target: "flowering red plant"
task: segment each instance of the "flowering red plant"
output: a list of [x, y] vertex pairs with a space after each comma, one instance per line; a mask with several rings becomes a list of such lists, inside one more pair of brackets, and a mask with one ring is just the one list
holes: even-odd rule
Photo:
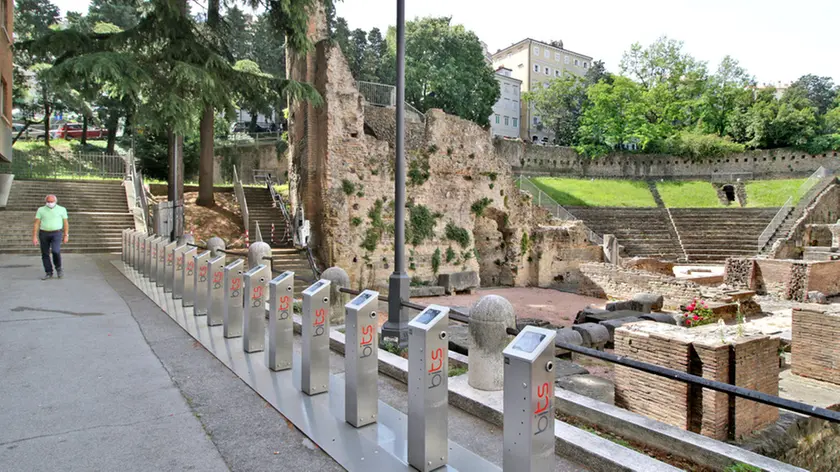
[[716, 321], [713, 311], [709, 308], [705, 301], [694, 298], [690, 304], [685, 307], [685, 311], [683, 314], [684, 320], [684, 324], [689, 327], [693, 327], [712, 323]]

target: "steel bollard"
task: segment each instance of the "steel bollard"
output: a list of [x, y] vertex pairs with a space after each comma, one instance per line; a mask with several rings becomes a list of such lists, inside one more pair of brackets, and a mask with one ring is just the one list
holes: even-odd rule
[[192, 307], [195, 303], [195, 271], [196, 273], [195, 256], [198, 250], [193, 247], [187, 246], [187, 250], [184, 252], [183, 257], [184, 270], [182, 272], [182, 279], [181, 283], [182, 291], [182, 307]]
[[293, 336], [293, 322], [292, 318], [294, 301], [294, 272], [287, 271], [274, 278], [269, 285], [270, 294], [269, 309], [269, 344], [267, 352], [267, 366], [275, 372], [292, 368]]
[[555, 331], [531, 326], [526, 326], [512, 342], [503, 350], [504, 362], [504, 423], [503, 432], [504, 438], [503, 471], [541, 472], [555, 471], [554, 400], [555, 379], [554, 366], [554, 350]]
[[319, 394], [327, 391], [329, 382], [329, 309], [330, 281], [321, 279], [303, 292], [302, 320], [301, 391], [309, 395]]
[[129, 254], [129, 265], [134, 269], [136, 265], [136, 257], [137, 253], [136, 246], [137, 248], [136, 238], [138, 234], [137, 231], [132, 231], [129, 237], [129, 243], [130, 247]]
[[345, 347], [345, 420], [356, 428], [376, 422], [378, 411], [378, 342], [377, 338], [378, 318], [376, 311], [379, 293], [371, 290], [366, 290], [345, 305], [346, 332]]
[[223, 254], [209, 260], [207, 264], [208, 271], [207, 290], [207, 300], [208, 304], [207, 309], [207, 322], [208, 326], [218, 326], [223, 324], [224, 320], [224, 306], [225, 300], [224, 293], [225, 289], [224, 280], [224, 269], [225, 255]]
[[162, 250], [162, 241], [166, 239], [158, 236], [153, 239], [151, 246], [151, 263], [149, 275], [149, 280], [153, 283], [157, 283], [159, 271], [159, 261], [160, 259], [159, 254]]
[[162, 236], [158, 243], [158, 259], [157, 264], [156, 287], [164, 287], [165, 279], [167, 252], [167, 246], [169, 245], [169, 241], [168, 237]]
[[184, 277], [183, 273], [185, 268], [185, 259], [184, 255], [190, 247], [186, 245], [181, 245], [174, 250], [174, 255], [175, 261], [173, 273], [173, 282], [172, 299], [182, 299], [184, 288], [183, 281], [184, 283]]
[[261, 264], [244, 273], [244, 292], [247, 296], [245, 306], [243, 333], [243, 351], [250, 353], [263, 351], [265, 347], [265, 302], [268, 295], [268, 284], [271, 273], [269, 266]]
[[243, 324], [243, 294], [242, 277], [244, 264], [243, 260], [239, 259], [224, 267], [224, 301], [223, 305], [224, 335], [225, 338], [233, 338], [242, 336]]
[[128, 234], [130, 230], [128, 229], [123, 229], [121, 233], [121, 261], [126, 263], [127, 259], [127, 240]]
[[135, 232], [134, 237], [134, 245], [133, 268], [139, 271], [140, 267], [141, 245], [140, 236], [141, 238], [141, 232]]
[[166, 260], [164, 270], [164, 293], [170, 293], [173, 291], [174, 283], [174, 271], [175, 267], [174, 263], [175, 259], [175, 251], [178, 243], [174, 240], [165, 246], [165, 258]]
[[144, 237], [144, 254], [143, 273], [146, 277], [150, 277], [151, 273], [151, 253], [153, 241], [156, 239], [154, 235], [148, 235]]
[[449, 309], [438, 305], [431, 305], [409, 322], [409, 362], [408, 385], [409, 394], [408, 413], [408, 460], [410, 465], [422, 472], [431, 471], [448, 464], [448, 337], [446, 331], [449, 320]]
[[210, 256], [210, 252], [206, 251], [200, 254], [194, 255], [193, 262], [195, 268], [193, 286], [194, 316], [202, 316], [207, 314], [208, 298], [208, 263]]

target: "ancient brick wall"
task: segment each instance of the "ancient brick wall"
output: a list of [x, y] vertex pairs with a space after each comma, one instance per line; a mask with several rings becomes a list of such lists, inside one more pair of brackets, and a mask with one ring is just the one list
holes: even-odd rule
[[[725, 271], [725, 281], [727, 285], [755, 290], [760, 294], [766, 294], [789, 300], [806, 301], [808, 291], [818, 291], [828, 296], [840, 295], [840, 261], [812, 261], [765, 259], [761, 258], [737, 259], [728, 259]], [[751, 276], [747, 275], [750, 267], [754, 268]]]
[[583, 277], [583, 282], [579, 285], [578, 294], [599, 297], [612, 297], [620, 299], [630, 299], [636, 294], [642, 292], [650, 292], [659, 293], [664, 296], [666, 307], [677, 308], [683, 303], [696, 298], [704, 298], [702, 287], [695, 283], [681, 280], [675, 278], [634, 269], [630, 269], [603, 263], [582, 263], [579, 267]]
[[[691, 400], [691, 422], [689, 430], [720, 440], [728, 439], [729, 429], [729, 400], [728, 395], [716, 391], [695, 386], [691, 386], [690, 390]], [[729, 345], [706, 340], [705, 342], [692, 342], [692, 360], [690, 373], [709, 379], [726, 383], [730, 383], [730, 350]]]
[[840, 295], [840, 264], [836, 261], [809, 261], [808, 266], [807, 291], [818, 291], [828, 296]]
[[794, 309], [792, 319], [792, 370], [794, 374], [840, 385], [840, 329], [840, 314], [806, 309]]
[[840, 217], [840, 185], [833, 183], [827, 187], [803, 213], [801, 217], [795, 222], [789, 237], [783, 240], [776, 241], [771, 251], [772, 257], [778, 259], [796, 259], [801, 257], [803, 247], [809, 245], [807, 227], [811, 224], [832, 224], [837, 222]]
[[[734, 369], [734, 381], [735, 385], [747, 388], [771, 395], [778, 395], [779, 358], [778, 359], [779, 339], [765, 336], [751, 336], [734, 340], [732, 344], [733, 356], [732, 365]], [[778, 408], [741, 398], [734, 398], [734, 412], [733, 439], [738, 439], [776, 422], [779, 416]]]
[[581, 177], [656, 178], [708, 178], [713, 175], [748, 173], [756, 177], [795, 175], [809, 175], [821, 166], [831, 170], [840, 169], [837, 151], [814, 155], [791, 149], [781, 149], [749, 151], [718, 158], [693, 159], [666, 155], [615, 153], [596, 159], [578, 155], [572, 148], [556, 146], [544, 146], [509, 140], [496, 140], [495, 145], [499, 153], [518, 171], [535, 175], [577, 176]]

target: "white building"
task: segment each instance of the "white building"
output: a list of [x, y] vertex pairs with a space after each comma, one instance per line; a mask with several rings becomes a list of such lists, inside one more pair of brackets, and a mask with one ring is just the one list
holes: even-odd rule
[[493, 114], [490, 118], [491, 132], [493, 136], [505, 137], [518, 139], [520, 135], [520, 101], [522, 81], [512, 77], [512, 70], [502, 67], [496, 71], [495, 77], [499, 83], [501, 93], [498, 101], [493, 107]]

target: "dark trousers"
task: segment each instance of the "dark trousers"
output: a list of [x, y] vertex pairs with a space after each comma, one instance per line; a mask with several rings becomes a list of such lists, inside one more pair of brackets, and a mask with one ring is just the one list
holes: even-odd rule
[[[61, 263], [60, 246], [63, 239], [63, 230], [59, 230], [57, 231], [40, 231], [39, 233], [40, 245], [43, 265], [46, 273], [51, 275], [53, 272], [53, 262], [56, 269], [60, 271], [62, 267]], [[50, 253], [52, 253], [52, 262], [50, 259]]]

